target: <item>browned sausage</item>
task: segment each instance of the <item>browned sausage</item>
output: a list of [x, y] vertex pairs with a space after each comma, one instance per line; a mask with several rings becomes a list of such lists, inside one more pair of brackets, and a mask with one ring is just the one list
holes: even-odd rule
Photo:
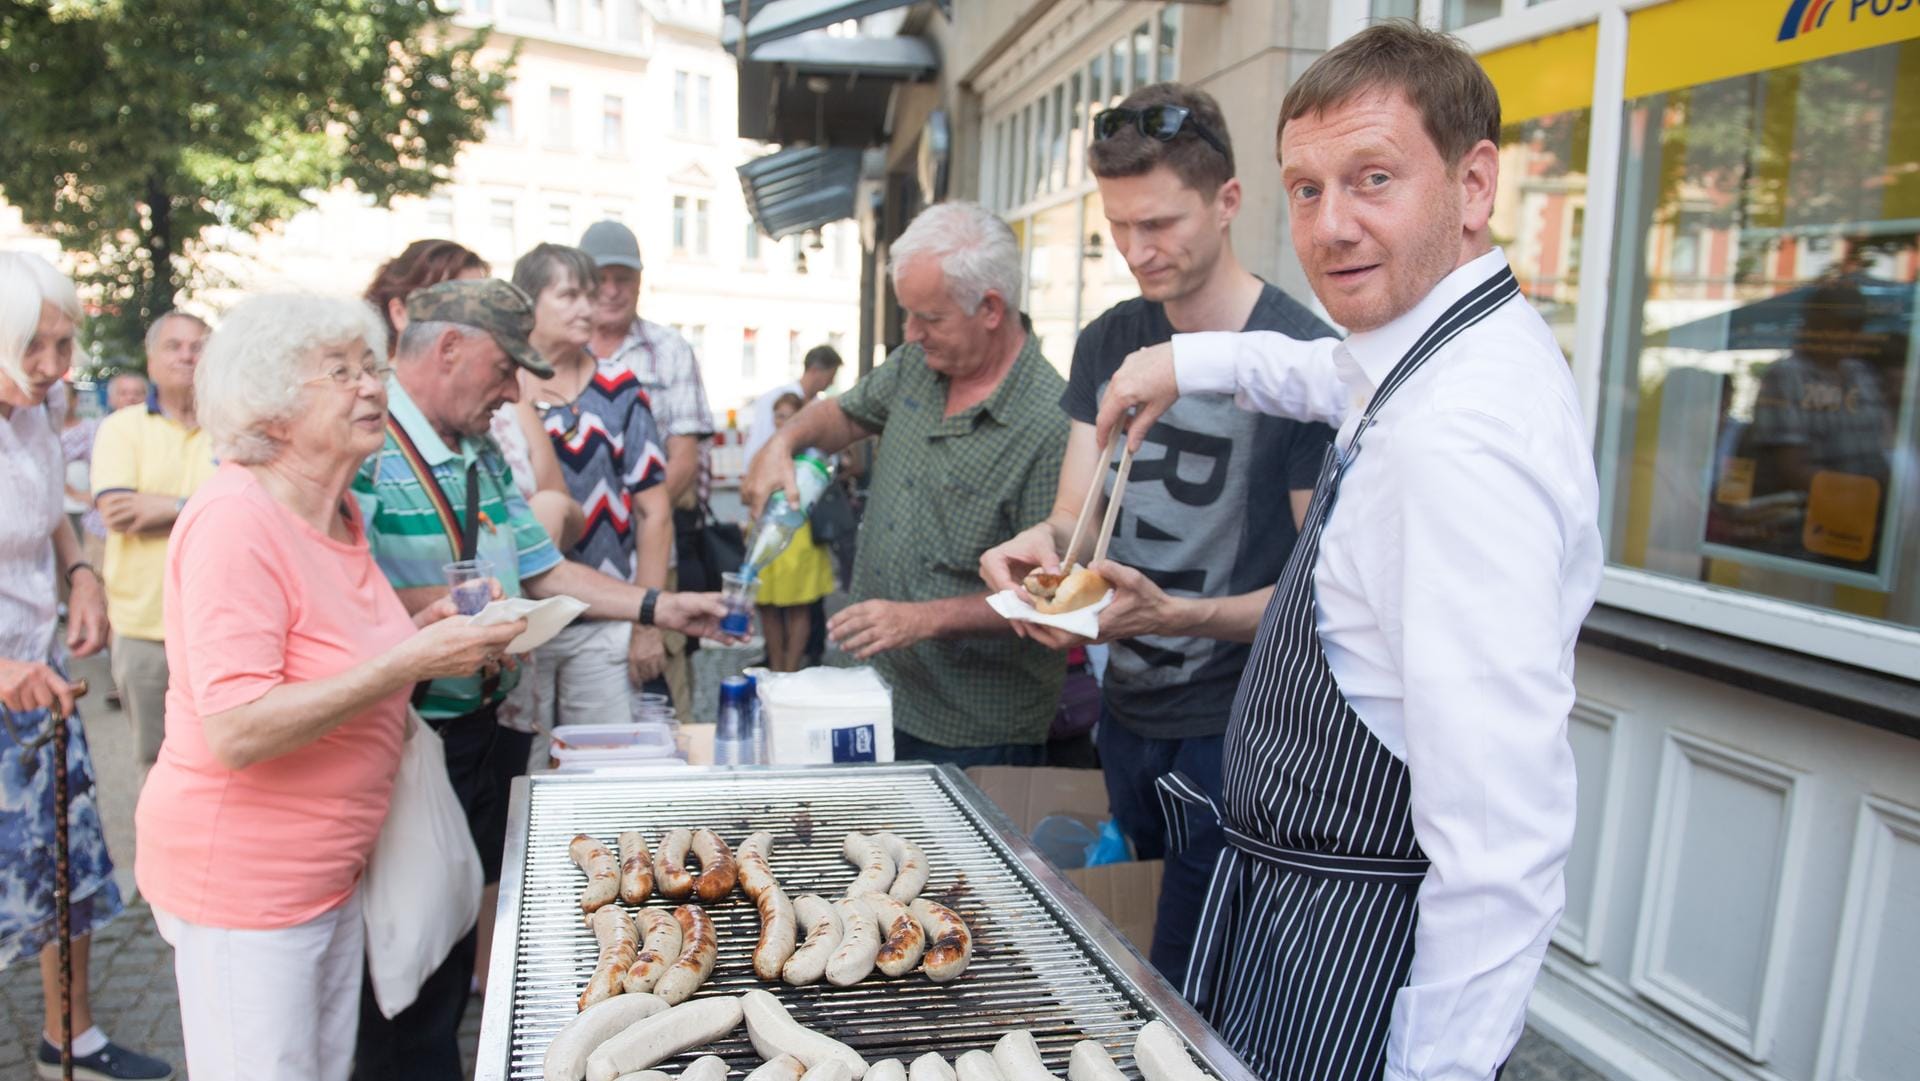
[[922, 967], [929, 979], [937, 983], [948, 982], [962, 974], [970, 962], [972, 943], [970, 930], [960, 916], [951, 909], [925, 898], [917, 898], [910, 904], [911, 912], [926, 933], [927, 943]]
[[693, 876], [686, 870], [686, 859], [692, 836], [691, 831], [684, 829], [672, 829], [663, 836], [654, 854], [654, 887], [661, 896], [674, 899], [684, 899], [692, 895], [694, 887]]
[[638, 942], [635, 927], [624, 909], [615, 904], [598, 909], [592, 917], [593, 929], [600, 950], [597, 964], [579, 1000], [581, 1010], [621, 992], [623, 977], [634, 960]]
[[711, 975], [717, 955], [717, 935], [711, 917], [698, 905], [681, 905], [673, 911], [682, 933], [682, 953], [656, 986], [654, 993], [671, 1004], [678, 1004], [686, 1000]]
[[570, 843], [569, 854], [573, 861], [589, 879], [581, 894], [580, 905], [584, 913], [592, 913], [613, 900], [618, 888], [618, 871], [613, 856], [600, 841], [584, 833], [576, 836]]
[[682, 949], [682, 932], [678, 921], [671, 912], [660, 908], [644, 908], [638, 913], [639, 931], [643, 941], [640, 949], [624, 975], [623, 986], [627, 993], [650, 993], [679, 957]]
[[695, 879], [694, 892], [700, 902], [710, 904], [722, 900], [734, 889], [738, 879], [738, 867], [731, 849], [717, 833], [709, 829], [701, 829], [693, 832], [690, 848], [702, 867]]
[[626, 904], [637, 905], [647, 900], [653, 888], [652, 860], [642, 833], [636, 831], [623, 831], [618, 838], [620, 853], [619, 896]]

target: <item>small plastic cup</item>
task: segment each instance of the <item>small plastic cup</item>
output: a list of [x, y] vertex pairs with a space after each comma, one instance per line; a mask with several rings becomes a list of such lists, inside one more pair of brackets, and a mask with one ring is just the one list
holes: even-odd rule
[[720, 629], [723, 634], [743, 638], [751, 635], [754, 601], [757, 590], [757, 581], [739, 573], [729, 572], [722, 575], [722, 599], [727, 611], [721, 622]]
[[464, 615], [472, 616], [483, 610], [492, 599], [492, 584], [493, 570], [491, 562], [485, 558], [452, 562], [444, 565], [443, 570], [457, 610]]

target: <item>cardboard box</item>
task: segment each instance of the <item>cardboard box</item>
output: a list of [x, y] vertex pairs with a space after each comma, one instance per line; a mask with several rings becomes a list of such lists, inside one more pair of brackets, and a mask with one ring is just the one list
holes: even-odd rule
[[[990, 766], [969, 768], [965, 773], [1024, 833], [1030, 833], [1040, 821], [1050, 815], [1069, 815], [1096, 830], [1110, 815], [1103, 773], [1097, 770]], [[1149, 954], [1162, 875], [1161, 860], [1124, 862], [1096, 867], [1063, 870], [1063, 875], [1081, 890], [1143, 956]]]

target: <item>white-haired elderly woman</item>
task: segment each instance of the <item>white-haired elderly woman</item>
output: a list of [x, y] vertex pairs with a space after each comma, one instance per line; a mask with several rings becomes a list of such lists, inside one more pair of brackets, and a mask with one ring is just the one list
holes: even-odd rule
[[495, 661], [524, 622], [473, 629], [445, 602], [411, 617], [375, 564], [349, 484], [361, 462], [382, 444], [386, 406], [385, 331], [358, 300], [289, 295], [253, 298], [232, 309], [206, 347], [194, 379], [198, 416], [221, 463], [174, 525], [163, 584], [169, 672], [165, 744], [137, 805], [136, 878], [164, 937], [173, 947], [189, 1073], [197, 1081], [252, 1078], [345, 1079], [357, 1030], [364, 943], [357, 888], [388, 807], [402, 747], [410, 688], [418, 681], [469, 674]]
[[742, 488], [756, 514], [771, 491], [793, 488], [792, 454], [806, 446], [834, 454], [868, 435], [881, 436], [850, 589], [854, 602], [829, 619], [828, 634], [843, 650], [872, 663], [893, 688], [896, 756], [957, 764], [1040, 765], [1066, 671], [1062, 654], [1014, 637], [1011, 625], [988, 608], [977, 570], [980, 555], [1051, 513], [1070, 422], [1058, 405], [1066, 385], [1022, 323], [1017, 307], [1021, 278], [1018, 242], [1004, 220], [976, 204], [956, 202], [932, 206], [916, 217], [889, 250], [895, 293], [905, 314], [905, 344], [842, 396], [810, 403], [779, 429], [755, 458]]
[[[54, 755], [49, 710], [57, 706], [71, 718], [65, 749], [70, 791], [69, 824], [73, 1045], [79, 1077], [171, 1079], [169, 1064], [112, 1044], [93, 1022], [88, 1000], [88, 937], [122, 910], [98, 813], [91, 760], [66, 670], [67, 657], [95, 654], [107, 643], [104, 592], [97, 572], [81, 559], [79, 543], [63, 510], [64, 464], [59, 435], [67, 402], [63, 382], [72, 364], [81, 308], [72, 282], [38, 255], [0, 251], [0, 505], [7, 509], [0, 517], [0, 968], [37, 955], [46, 1014], [35, 1062], [40, 1076], [58, 1076], [61, 1023], [55, 889]], [[63, 580], [69, 591], [69, 618], [64, 636], [60, 633], [58, 608]]]

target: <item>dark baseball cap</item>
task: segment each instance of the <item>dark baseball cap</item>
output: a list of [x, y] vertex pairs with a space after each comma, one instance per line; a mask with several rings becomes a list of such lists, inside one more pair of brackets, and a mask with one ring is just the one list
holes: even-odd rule
[[582, 235], [579, 248], [590, 256], [598, 267], [620, 266], [639, 271], [643, 269], [638, 242], [633, 232], [623, 224], [609, 219], [591, 224]]
[[445, 322], [487, 331], [514, 363], [541, 378], [552, 377], [553, 369], [528, 341], [535, 324], [534, 302], [524, 291], [507, 281], [489, 278], [448, 280], [416, 291], [407, 298], [404, 308], [411, 322]]

